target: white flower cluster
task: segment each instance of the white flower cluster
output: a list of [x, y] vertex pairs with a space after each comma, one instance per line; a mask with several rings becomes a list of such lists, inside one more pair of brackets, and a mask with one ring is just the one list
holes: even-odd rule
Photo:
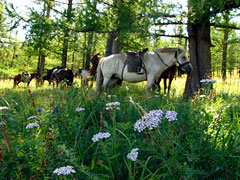
[[136, 152], [140, 149], [136, 148], [134, 150], [133, 148], [129, 154], [128, 152], [127, 158], [131, 160], [132, 161], [136, 161], [136, 160], [138, 156], [138, 152]]
[[104, 138], [108, 138], [112, 135], [109, 133], [103, 133], [101, 132], [97, 134], [92, 137], [92, 141], [95, 142], [99, 141], [99, 140]]
[[85, 111], [85, 108], [78, 107], [79, 108], [76, 108], [77, 113], [78, 112], [83, 111]]
[[108, 95], [108, 98], [112, 98], [117, 97], [116, 95]]
[[4, 106], [2, 107], [0, 107], [0, 110], [8, 110], [8, 107]]
[[31, 116], [26, 119], [28, 120], [33, 119], [38, 117], [36, 116]]
[[135, 123], [134, 127], [134, 131], [142, 132], [144, 129], [149, 128], [150, 130], [157, 127], [161, 121], [163, 114], [164, 113], [160, 110], [153, 110], [143, 116], [142, 118]]
[[169, 122], [172, 121], [177, 120], [177, 112], [173, 111], [167, 111], [165, 116], [168, 120]]
[[53, 173], [57, 174], [58, 176], [61, 175], [68, 175], [72, 173], [76, 173], [76, 172], [73, 168], [72, 166], [65, 166], [67, 167], [63, 167], [55, 169]]
[[120, 104], [119, 102], [109, 102], [111, 103], [107, 103], [106, 106], [106, 110], [111, 110], [115, 109], [120, 110], [120, 106], [119, 108]]
[[30, 129], [35, 127], [39, 128], [39, 124], [37, 123], [29, 123], [26, 127], [26, 129]]
[[213, 79], [203, 79], [199, 82], [204, 83], [216, 83], [217, 81]]

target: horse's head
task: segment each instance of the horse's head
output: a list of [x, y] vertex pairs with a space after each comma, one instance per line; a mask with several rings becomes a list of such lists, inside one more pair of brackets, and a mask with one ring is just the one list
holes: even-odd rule
[[47, 79], [50, 80], [53, 72], [56, 68], [51, 68], [53, 69], [47, 69]]
[[80, 69], [79, 67], [75, 73], [75, 76], [80, 75], [81, 75], [82, 71], [81, 67]]
[[95, 53], [90, 60], [90, 62], [94, 64], [98, 64], [100, 60], [100, 58], [99, 53]]
[[176, 61], [176, 65], [179, 69], [185, 73], [189, 74], [192, 72], [192, 68], [193, 69], [191, 64], [186, 54], [186, 51], [182, 49], [178, 49], [175, 54]]

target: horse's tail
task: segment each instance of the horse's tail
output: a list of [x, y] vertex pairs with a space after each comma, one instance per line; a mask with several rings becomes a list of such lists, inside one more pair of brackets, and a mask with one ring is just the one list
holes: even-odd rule
[[101, 67], [102, 64], [100, 64], [104, 61], [100, 61], [100, 62], [97, 68], [96, 83], [96, 89], [94, 89], [98, 92], [101, 92], [103, 81], [103, 75]]

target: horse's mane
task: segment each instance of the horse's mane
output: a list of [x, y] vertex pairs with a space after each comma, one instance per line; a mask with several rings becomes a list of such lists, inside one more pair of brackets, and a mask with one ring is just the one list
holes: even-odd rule
[[177, 51], [180, 53], [185, 51], [181, 48], [156, 48], [155, 51], [162, 53], [175, 53]]

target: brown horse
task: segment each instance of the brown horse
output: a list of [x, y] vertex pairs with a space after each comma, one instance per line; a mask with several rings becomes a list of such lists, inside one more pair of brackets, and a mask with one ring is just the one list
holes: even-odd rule
[[64, 81], [62, 80], [66, 80], [67, 85], [70, 86], [72, 85], [74, 77], [72, 70], [70, 69], [65, 68], [61, 67], [57, 67], [53, 68], [49, 70], [47, 70], [47, 76], [42, 77], [50, 82], [48, 83], [54, 82], [52, 81], [56, 81], [58, 87], [59, 82]]
[[87, 69], [81, 69], [79, 68], [75, 74], [75, 75], [79, 75], [79, 76], [81, 80], [81, 85], [86, 86], [88, 86], [88, 82], [90, 79], [91, 83], [90, 87], [94, 86], [93, 85], [93, 81], [95, 80], [96, 74], [97, 69], [99, 62], [101, 59], [99, 55], [99, 53], [95, 53], [91, 58], [90, 61], [92, 64], [91, 68], [89, 69], [91, 70]]
[[39, 77], [38, 73], [29, 73], [31, 74], [27, 73], [21, 73], [23, 74], [19, 74], [14, 77], [14, 87], [18, 86], [18, 85], [20, 82], [27, 83], [28, 88], [29, 86], [29, 85], [32, 80], [32, 79], [36, 78], [37, 82], [38, 85], [40, 81], [40, 75]]
[[[172, 66], [163, 72], [160, 77], [156, 80], [155, 79], [154, 84], [153, 89], [155, 88], [154, 86], [158, 86], [157, 87], [160, 91], [160, 84], [162, 78], [164, 81], [164, 94], [166, 94], [166, 90], [168, 90], [167, 93], [168, 95], [171, 87], [171, 85], [172, 81], [176, 73], [176, 69], [177, 69], [176, 65], [174, 65]], [[168, 85], [167, 87], [167, 79], [169, 80]]]

